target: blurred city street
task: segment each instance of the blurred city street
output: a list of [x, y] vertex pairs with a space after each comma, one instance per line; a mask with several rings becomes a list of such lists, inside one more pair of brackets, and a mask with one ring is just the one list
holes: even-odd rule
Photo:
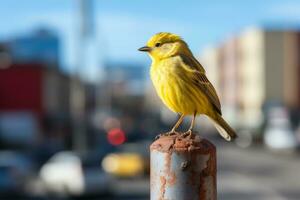
[[[149, 199], [150, 193], [149, 177], [151, 165], [149, 147], [156, 135], [170, 130], [182, 112], [172, 113], [159, 98], [150, 80], [151, 58], [138, 50], [154, 34], [160, 32], [173, 32], [172, 41], [155, 42], [146, 49], [148, 54], [167, 45], [182, 45], [187, 49], [186, 42], [194, 57], [192, 64], [200, 62], [204, 69], [200, 74], [210, 81], [217, 94], [212, 98], [221, 102], [214, 101], [223, 117], [239, 136], [235, 142], [226, 142], [218, 136], [212, 122], [204, 117], [197, 117], [194, 129], [213, 141], [217, 147], [218, 179], [218, 200], [300, 200], [300, 19], [300, 2], [296, 0], [284, 1], [276, 0], [258, 1], [222, 1], [218, 2], [193, 0], [186, 2], [166, 0], [158, 4], [145, 0], [135, 0], [123, 2], [118, 0], [103, 1], [89, 0], [26, 0], [1, 0], [0, 5], [0, 15], [2, 22], [0, 28], [0, 200], [139, 200]], [[197, 85], [195, 91], [208, 90], [199, 86], [198, 74], [183, 80]], [[186, 116], [178, 130], [187, 130], [192, 119]], [[183, 55], [176, 51], [174, 56], [184, 62]], [[176, 104], [189, 105], [183, 97]], [[175, 94], [189, 91], [186, 86], [180, 89]], [[198, 104], [202, 99], [196, 98], [190, 105]], [[170, 90], [161, 90], [171, 92], [175, 87], [171, 83]], [[173, 80], [182, 79], [181, 75]]]
[[229, 144], [227, 144], [218, 148], [218, 198], [221, 200], [237, 200], [241, 199], [246, 200], [258, 200], [262, 199], [267, 200], [295, 200], [299, 199], [300, 192], [299, 187], [300, 189], [300, 173], [297, 172], [300, 166], [300, 157], [296, 154], [275, 154], [261, 147], [244, 149], [233, 146]]

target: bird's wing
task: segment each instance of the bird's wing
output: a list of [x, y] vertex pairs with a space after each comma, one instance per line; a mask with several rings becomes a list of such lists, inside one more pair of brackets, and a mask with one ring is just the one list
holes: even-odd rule
[[193, 80], [194, 84], [196, 84], [200, 90], [204, 93], [212, 104], [213, 106], [220, 115], [222, 114], [221, 111], [221, 105], [215, 89], [208, 79], [207, 78], [205, 74], [205, 71], [201, 64], [193, 57], [192, 57], [185, 55], [180, 55], [181, 60], [183, 61], [183, 65], [182, 67], [190, 73]]

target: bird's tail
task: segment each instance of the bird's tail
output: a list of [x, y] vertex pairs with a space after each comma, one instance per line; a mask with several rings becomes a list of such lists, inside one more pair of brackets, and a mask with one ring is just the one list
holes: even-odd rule
[[211, 119], [212, 119], [216, 128], [220, 134], [225, 140], [230, 141], [236, 138], [237, 136], [235, 132], [222, 117], [221, 115], [217, 114]]

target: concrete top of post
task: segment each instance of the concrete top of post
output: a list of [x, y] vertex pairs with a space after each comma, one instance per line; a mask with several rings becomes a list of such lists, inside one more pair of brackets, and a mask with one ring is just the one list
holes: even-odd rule
[[187, 135], [183, 133], [175, 132], [177, 133], [172, 133], [167, 135], [163, 135], [160, 137], [155, 141], [154, 141], [150, 147], [151, 150], [156, 150], [162, 152], [167, 152], [169, 153], [174, 151], [177, 152], [196, 152], [206, 154], [208, 153], [216, 150], [215, 146], [212, 143], [205, 139], [200, 137], [197, 133], [192, 133], [191, 135]]

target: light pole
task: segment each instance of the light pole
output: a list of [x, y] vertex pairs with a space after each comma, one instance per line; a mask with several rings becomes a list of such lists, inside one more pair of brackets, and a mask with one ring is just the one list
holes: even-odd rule
[[81, 152], [86, 150], [87, 146], [86, 123], [86, 92], [84, 83], [82, 81], [82, 69], [86, 69], [86, 64], [85, 45], [87, 40], [91, 37], [93, 30], [93, 25], [92, 18], [93, 20], [92, 0], [78, 0], [79, 10], [79, 31], [77, 47], [76, 63], [73, 76], [71, 82], [71, 92], [70, 97], [72, 120], [72, 129], [73, 127], [72, 136], [72, 146], [73, 150]]

